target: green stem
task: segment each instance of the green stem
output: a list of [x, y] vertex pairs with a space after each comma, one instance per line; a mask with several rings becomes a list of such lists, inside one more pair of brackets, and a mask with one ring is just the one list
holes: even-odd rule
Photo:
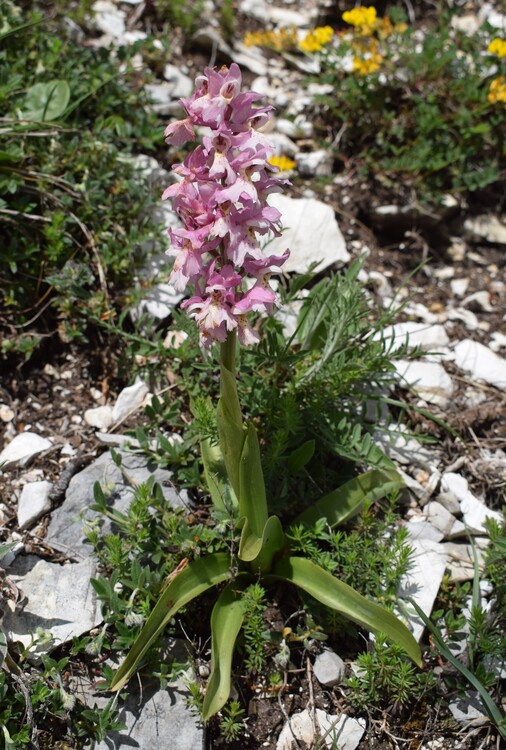
[[221, 364], [235, 376], [236, 372], [236, 332], [235, 330], [228, 333], [225, 342], [221, 344]]

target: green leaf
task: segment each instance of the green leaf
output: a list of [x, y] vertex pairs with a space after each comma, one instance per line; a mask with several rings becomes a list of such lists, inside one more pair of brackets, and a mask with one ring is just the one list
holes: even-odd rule
[[238, 555], [241, 560], [252, 563], [253, 569], [266, 573], [270, 571], [272, 565], [272, 561], [275, 555], [282, 551], [285, 544], [285, 537], [280, 520], [277, 516], [270, 516], [266, 522], [261, 536], [259, 537], [251, 531], [247, 519], [245, 519], [242, 531]]
[[4, 32], [0, 33], [0, 42], [12, 35], [30, 28], [41, 23], [43, 17], [39, 17], [19, 25], [15, 27], [11, 28]]
[[229, 584], [221, 593], [216, 602], [211, 615], [211, 674], [207, 687], [203, 705], [203, 718], [205, 722], [219, 711], [229, 698], [231, 681], [231, 667], [235, 643], [243, 622], [246, 610], [246, 604], [242, 596], [242, 591], [237, 589], [238, 584], [236, 580], [233, 584]]
[[262, 536], [268, 517], [267, 502], [257, 433], [253, 425], [249, 422], [240, 458], [239, 477], [239, 509], [240, 517], [246, 517], [250, 531], [258, 537]]
[[489, 693], [477, 677], [458, 659], [454, 656], [445, 643], [440, 630], [434, 624], [412, 598], [406, 599], [414, 608], [417, 614], [431, 633], [435, 644], [440, 653], [457, 669], [480, 694], [486, 713], [496, 726], [504, 739], [506, 739], [506, 718]]
[[360, 512], [367, 500], [374, 501], [378, 500], [403, 486], [403, 481], [395, 471], [375, 469], [364, 473], [348, 482], [322, 498], [302, 513], [294, 520], [293, 525], [302, 524], [311, 526], [321, 518], [325, 518], [331, 527], [341, 524]]
[[314, 454], [316, 444], [314, 439], [310, 439], [302, 444], [302, 445], [290, 454], [287, 461], [289, 470], [293, 473], [297, 473], [310, 461]]
[[303, 558], [295, 557], [289, 557], [282, 560], [276, 564], [273, 570], [273, 575], [291, 582], [308, 593], [323, 604], [335, 610], [370, 631], [377, 631], [383, 633], [394, 642], [405, 650], [407, 654], [417, 665], [422, 666], [421, 653], [418, 644], [406, 626], [390, 612], [367, 599], [346, 584], [340, 581], [311, 561]]
[[238, 505], [237, 499], [228, 479], [227, 473], [221, 450], [219, 446], [212, 443], [209, 439], [201, 440], [201, 453], [206, 481], [213, 503], [216, 508], [224, 511], [228, 511]]
[[23, 119], [30, 119], [40, 121], [51, 121], [56, 119], [61, 116], [67, 107], [70, 99], [70, 89], [67, 81], [61, 80], [54, 80], [50, 82], [33, 84], [28, 90], [25, 97], [25, 104], [23, 114]]
[[123, 663], [114, 676], [111, 682], [111, 690], [120, 690], [136, 670], [140, 661], [151, 645], [160, 635], [170, 620], [182, 607], [208, 589], [230, 578], [230, 556], [226, 553], [215, 553], [206, 557], [192, 561], [172, 578], [170, 574], [165, 586], [153, 610]]

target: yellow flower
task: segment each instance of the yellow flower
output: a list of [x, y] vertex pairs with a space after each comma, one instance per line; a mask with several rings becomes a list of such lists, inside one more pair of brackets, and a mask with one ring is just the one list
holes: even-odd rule
[[355, 27], [360, 34], [365, 35], [369, 35], [375, 30], [377, 18], [377, 13], [375, 8], [371, 6], [369, 7], [360, 6], [344, 13], [342, 17], [345, 22]]
[[502, 58], [506, 57], [506, 41], [499, 38], [494, 38], [490, 43], [487, 50], [491, 54], [498, 56], [496, 57]]
[[334, 30], [329, 25], [324, 27], [317, 27], [308, 33], [299, 43], [300, 48], [306, 52], [316, 52], [321, 50], [323, 46], [331, 41], [334, 35]]
[[383, 59], [382, 55], [378, 53], [373, 53], [365, 58], [355, 56], [353, 60], [353, 70], [358, 73], [359, 76], [365, 76], [375, 72], [378, 70]]
[[277, 31], [270, 30], [245, 33], [244, 42], [246, 46], [260, 46], [269, 47], [277, 51], [282, 51], [288, 49], [294, 49], [297, 45], [297, 32], [295, 27], [283, 28]]
[[492, 81], [489, 88], [489, 92], [487, 98], [490, 103], [495, 104], [499, 102], [506, 103], [506, 81], [504, 76], [500, 76]]
[[267, 160], [273, 166], [279, 167], [281, 172], [288, 171], [296, 167], [297, 163], [288, 157], [284, 155], [276, 156], [278, 155], [274, 155]]

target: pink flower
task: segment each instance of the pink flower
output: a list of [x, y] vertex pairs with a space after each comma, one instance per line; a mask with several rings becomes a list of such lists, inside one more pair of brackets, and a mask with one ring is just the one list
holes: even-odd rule
[[169, 230], [171, 245], [169, 252], [177, 257], [169, 280], [181, 291], [189, 284], [194, 286], [196, 293], [181, 305], [198, 324], [202, 343], [207, 346], [214, 341], [224, 342], [229, 331], [237, 330], [240, 343], [248, 345], [259, 340], [247, 316], [251, 313], [271, 314], [278, 299], [269, 282], [270, 274], [280, 271], [289, 254], [287, 250], [282, 256], [264, 255], [258, 241], [258, 235], [279, 234], [280, 212], [267, 204], [267, 195], [281, 190], [287, 182], [278, 178], [268, 160], [272, 152], [266, 137], [255, 130], [269, 118], [271, 107], [256, 106], [261, 96], [253, 91], [241, 92], [241, 71], [235, 63], [218, 71], [208, 67], [196, 80], [196, 91], [188, 98], [180, 100], [187, 114], [186, 119], [168, 124], [165, 134], [168, 142], [176, 146], [195, 139], [195, 127], [207, 126], [212, 132], [173, 169], [180, 179], [164, 191], [162, 198], [171, 200], [173, 208], [183, 222], [183, 227]]

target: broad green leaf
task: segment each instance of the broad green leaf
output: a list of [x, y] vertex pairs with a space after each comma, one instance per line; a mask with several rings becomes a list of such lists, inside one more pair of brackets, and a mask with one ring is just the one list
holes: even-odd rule
[[236, 386], [235, 376], [226, 368], [222, 365], [220, 383], [221, 395], [217, 409], [217, 425], [220, 445], [229, 480], [237, 497], [239, 497], [239, 465], [245, 437]]
[[270, 571], [274, 556], [282, 550], [285, 544], [285, 537], [280, 520], [277, 516], [270, 516], [266, 522], [261, 537], [257, 537], [250, 529], [247, 518], [245, 519], [242, 531], [238, 555], [241, 560], [251, 563], [254, 569], [266, 573]]
[[220, 447], [211, 443], [209, 439], [201, 440], [201, 452], [207, 486], [208, 486], [214, 506], [218, 509], [225, 511], [230, 511], [230, 509], [238, 505], [237, 499], [229, 482], [227, 473]]
[[258, 438], [256, 431], [253, 425], [249, 422], [240, 459], [239, 478], [239, 515], [247, 519], [250, 531], [258, 537], [262, 536], [268, 517], [268, 511]]
[[455, 657], [447, 646], [442, 636], [441, 632], [427, 616], [414, 600], [411, 598], [407, 600], [414, 608], [417, 614], [431, 633], [436, 646], [444, 658], [454, 666], [468, 681], [475, 690], [479, 693], [488, 716], [495, 724], [503, 738], [506, 739], [506, 718], [485, 687], [481, 682], [459, 659]]
[[310, 439], [304, 443], [289, 455], [288, 460], [288, 467], [292, 473], [299, 472], [311, 459], [314, 454], [315, 448], [315, 439]]
[[221, 593], [216, 602], [211, 615], [211, 673], [204, 700], [202, 714], [205, 722], [219, 711], [229, 698], [231, 681], [231, 667], [235, 643], [244, 619], [246, 608], [245, 602], [242, 598], [242, 591], [237, 590], [238, 585], [237, 581], [228, 585]]
[[293, 525], [299, 524], [312, 525], [321, 518], [326, 518], [331, 527], [343, 523], [358, 513], [363, 507], [367, 500], [374, 501], [380, 499], [403, 486], [403, 481], [395, 471], [374, 469], [356, 477], [322, 498], [302, 513], [294, 520]]
[[45, 83], [37, 83], [30, 87], [26, 93], [23, 114], [23, 119], [31, 119], [39, 121], [51, 121], [56, 119], [62, 115], [68, 105], [70, 98], [70, 89], [67, 81], [61, 80], [55, 80]]
[[381, 632], [405, 650], [407, 654], [417, 665], [422, 666], [421, 653], [418, 644], [406, 626], [390, 612], [367, 599], [353, 589], [330, 574], [311, 561], [301, 557], [289, 557], [282, 560], [276, 564], [273, 570], [273, 575], [291, 582], [308, 593], [323, 604], [339, 612], [368, 630]]
[[165, 586], [153, 610], [123, 663], [115, 674], [111, 683], [111, 690], [120, 690], [136, 670], [140, 661], [153, 642], [162, 632], [171, 619], [182, 607], [208, 589], [230, 578], [230, 556], [226, 553], [216, 553], [206, 557], [192, 561], [178, 573], [173, 578], [169, 575]]

